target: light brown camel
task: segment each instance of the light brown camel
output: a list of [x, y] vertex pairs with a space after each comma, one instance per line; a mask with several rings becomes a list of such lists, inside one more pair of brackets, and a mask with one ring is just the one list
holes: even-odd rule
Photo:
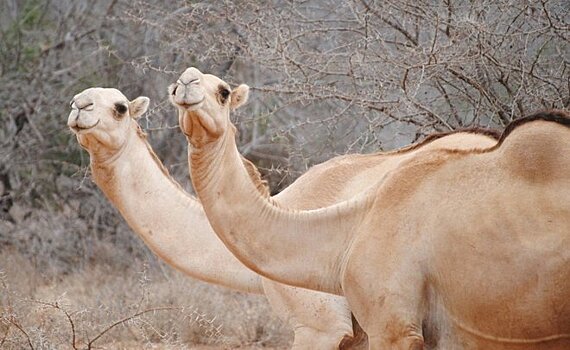
[[192, 145], [190, 156], [192, 180], [213, 228], [237, 257], [255, 271], [284, 283], [345, 295], [355, 315], [369, 336], [370, 349], [421, 349], [425, 346], [446, 349], [570, 349], [570, 131], [568, 115], [557, 113], [509, 128], [498, 146], [476, 150], [420, 150], [378, 181], [378, 185], [348, 201], [322, 209], [306, 211], [285, 209], [272, 200], [259, 195], [241, 163], [229, 117], [229, 110], [246, 95], [247, 87], [242, 85], [233, 91], [220, 79], [192, 68], [185, 71], [171, 92], [173, 101], [178, 105], [181, 128]]
[[[281, 317], [291, 323], [295, 331], [294, 349], [336, 349], [344, 338], [344, 346], [350, 346], [353, 331], [350, 311], [343, 297], [286, 286], [264, 279], [241, 264], [223, 245], [213, 232], [198, 201], [185, 192], [176, 181], [172, 179], [149, 145], [144, 134], [136, 121], [148, 108], [148, 98], [142, 97], [130, 101], [117, 89], [92, 88], [84, 91], [74, 97], [71, 105], [72, 109], [67, 124], [76, 135], [79, 142], [89, 153], [93, 180], [117, 208], [130, 226], [158, 256], [174, 267], [195, 278], [242, 291], [257, 293], [265, 293], [273, 309]], [[252, 176], [259, 176], [256, 169], [244, 160]]]

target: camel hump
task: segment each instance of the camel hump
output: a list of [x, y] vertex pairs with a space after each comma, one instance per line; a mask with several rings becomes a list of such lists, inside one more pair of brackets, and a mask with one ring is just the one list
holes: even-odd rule
[[560, 110], [549, 110], [534, 114], [530, 116], [516, 120], [509, 124], [501, 136], [497, 146], [500, 152], [502, 163], [506, 165], [506, 169], [513, 172], [517, 176], [525, 178], [530, 181], [541, 182], [570, 177], [568, 170], [570, 166], [570, 113]]

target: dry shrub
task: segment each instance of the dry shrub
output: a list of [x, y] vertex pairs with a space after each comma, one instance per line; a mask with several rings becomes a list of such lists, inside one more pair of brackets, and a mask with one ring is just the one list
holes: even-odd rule
[[137, 347], [166, 346], [170, 348], [185, 348], [194, 344], [202, 344], [225, 348], [233, 348], [245, 346], [274, 347], [287, 347], [293, 337], [287, 326], [273, 316], [264, 297], [235, 292], [196, 281], [155, 262], [133, 261], [128, 269], [118, 269], [108, 265], [93, 264], [64, 276], [47, 276], [39, 273], [29, 261], [16, 252], [0, 255], [0, 266], [2, 270], [2, 291], [0, 302], [2, 307], [0, 340], [6, 349], [19, 349], [30, 344], [35, 348], [58, 348], [74, 344], [77, 349], [93, 346], [112, 349], [133, 346]]

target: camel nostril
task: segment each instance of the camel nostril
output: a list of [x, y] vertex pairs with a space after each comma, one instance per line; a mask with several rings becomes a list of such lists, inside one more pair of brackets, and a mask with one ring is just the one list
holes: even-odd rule
[[172, 91], [172, 95], [175, 95], [178, 87], [179, 86], [175, 85]]

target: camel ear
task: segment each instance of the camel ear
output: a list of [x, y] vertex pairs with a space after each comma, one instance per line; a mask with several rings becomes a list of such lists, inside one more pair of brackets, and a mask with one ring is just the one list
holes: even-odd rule
[[141, 117], [147, 110], [149, 105], [150, 100], [149, 98], [144, 96], [141, 96], [129, 102], [129, 106], [130, 116], [135, 119], [137, 119]]
[[248, 99], [249, 93], [249, 86], [245, 85], [246, 84], [241, 84], [231, 92], [230, 109], [234, 110], [240, 107], [246, 103]]

